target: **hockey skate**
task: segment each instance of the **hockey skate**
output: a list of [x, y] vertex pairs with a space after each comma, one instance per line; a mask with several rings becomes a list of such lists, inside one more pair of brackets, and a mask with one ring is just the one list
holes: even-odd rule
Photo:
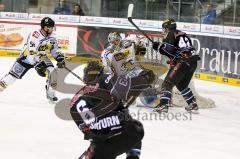
[[185, 110], [190, 113], [199, 114], [198, 110], [198, 106], [197, 103], [193, 102], [195, 103], [192, 103], [185, 107]]
[[47, 99], [48, 99], [53, 102], [57, 101], [59, 99], [55, 96], [49, 96], [47, 93]]
[[157, 112], [161, 114], [162, 113], [168, 113], [168, 109], [169, 105], [168, 104], [160, 105], [161, 104], [157, 105], [154, 109], [154, 112]]
[[46, 96], [49, 101], [54, 102], [58, 100], [58, 99], [55, 95], [55, 91], [49, 88], [48, 89], [46, 85]]
[[7, 85], [4, 83], [6, 82], [0, 81], [0, 92], [2, 92], [5, 88], [6, 90]]

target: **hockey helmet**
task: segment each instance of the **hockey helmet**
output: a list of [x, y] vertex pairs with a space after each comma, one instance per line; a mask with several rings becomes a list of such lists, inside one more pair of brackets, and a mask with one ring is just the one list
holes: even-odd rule
[[176, 30], [177, 24], [176, 26], [176, 21], [174, 19], [170, 18], [171, 19], [164, 20], [162, 24], [162, 27], [163, 29]]
[[49, 17], [44, 17], [41, 21], [41, 27], [43, 30], [44, 26], [50, 27], [48, 28], [52, 28], [56, 25], [55, 24], [54, 20]]
[[86, 84], [94, 84], [99, 81], [98, 80], [98, 79], [100, 75], [101, 75], [103, 71], [103, 67], [99, 62], [95, 61], [91, 61], [91, 63], [90, 61], [84, 69], [84, 72], [83, 79]]
[[111, 32], [108, 36], [108, 42], [111, 43], [116, 40], [119, 40], [119, 42], [122, 38], [118, 32]]

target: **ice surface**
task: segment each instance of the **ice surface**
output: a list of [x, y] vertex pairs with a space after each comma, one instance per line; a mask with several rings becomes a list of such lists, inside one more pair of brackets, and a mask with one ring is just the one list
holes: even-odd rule
[[[199, 94], [213, 99], [216, 103], [216, 108], [200, 110], [200, 115], [187, 116], [187, 119], [182, 116], [181, 120], [174, 119], [172, 120], [160, 119], [156, 120], [150, 120], [149, 110], [143, 109], [131, 108], [132, 114], [144, 122], [145, 132], [145, 136], [143, 142], [142, 155], [141, 159], [228, 159], [239, 159], [240, 151], [240, 87], [218, 84], [210, 82], [195, 80], [195, 86]], [[73, 121], [68, 121], [60, 119], [55, 112], [56, 108], [54, 104], [50, 104], [45, 97], [45, 79], [37, 75], [34, 69], [31, 69], [23, 79], [18, 81], [0, 94], [0, 159], [14, 159], [18, 158], [31, 159], [76, 159], [88, 146], [88, 141], [83, 141], [83, 136]], [[14, 58], [10, 58], [0, 57], [0, 77], [8, 72], [15, 60]], [[183, 108], [171, 108], [170, 115], [186, 115]], [[70, 74], [64, 81], [74, 84], [80, 84], [79, 80]], [[71, 97], [71, 94], [58, 93], [60, 99]], [[73, 70], [80, 74], [81, 68]], [[118, 157], [124, 159], [125, 155]], [[145, 119], [147, 114], [148, 120]], [[173, 117], [167, 116], [171, 119]]]

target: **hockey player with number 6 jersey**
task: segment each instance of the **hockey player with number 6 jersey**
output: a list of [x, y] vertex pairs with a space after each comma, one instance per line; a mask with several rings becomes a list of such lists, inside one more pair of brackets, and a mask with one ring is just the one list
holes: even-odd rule
[[[115, 159], [119, 155], [126, 152], [127, 154], [126, 159], [139, 159], [140, 154], [141, 150], [141, 141], [144, 135], [143, 125], [138, 121], [132, 118], [127, 108], [125, 108], [120, 100], [118, 100], [116, 96], [110, 94], [110, 90], [112, 87], [111, 82], [106, 84], [105, 80], [107, 76], [106, 74], [103, 74], [102, 67], [98, 62], [90, 62], [84, 69], [84, 76], [83, 80], [86, 85], [82, 88], [79, 91], [73, 98], [71, 101], [71, 105], [70, 112], [73, 119], [77, 125], [80, 130], [84, 133], [84, 139], [91, 142], [86, 154], [84, 156], [89, 159]], [[82, 157], [78, 158], [82, 159]]]
[[19, 56], [14, 64], [10, 70], [9, 73], [4, 76], [0, 81], [0, 92], [2, 91], [10, 85], [14, 83], [17, 79], [21, 79], [29, 69], [34, 68], [41, 77], [47, 77], [46, 86], [45, 85], [46, 90], [47, 98], [52, 101], [56, 101], [58, 99], [55, 95], [55, 90], [57, 86], [57, 73], [52, 62], [47, 56], [47, 54], [51, 54], [57, 62], [58, 68], [63, 68], [65, 65], [64, 55], [60, 52], [55, 33], [54, 32], [55, 23], [50, 17], [46, 17], [41, 20], [41, 29], [32, 31], [28, 36], [27, 41], [21, 51]]

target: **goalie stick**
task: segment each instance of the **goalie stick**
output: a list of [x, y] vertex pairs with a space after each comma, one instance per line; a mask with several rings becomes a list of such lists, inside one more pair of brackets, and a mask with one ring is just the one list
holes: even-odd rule
[[133, 22], [132, 17], [132, 13], [134, 8], [134, 4], [129, 4], [128, 9], [128, 21], [140, 32], [150, 41], [153, 43], [154, 41], [144, 32]]

